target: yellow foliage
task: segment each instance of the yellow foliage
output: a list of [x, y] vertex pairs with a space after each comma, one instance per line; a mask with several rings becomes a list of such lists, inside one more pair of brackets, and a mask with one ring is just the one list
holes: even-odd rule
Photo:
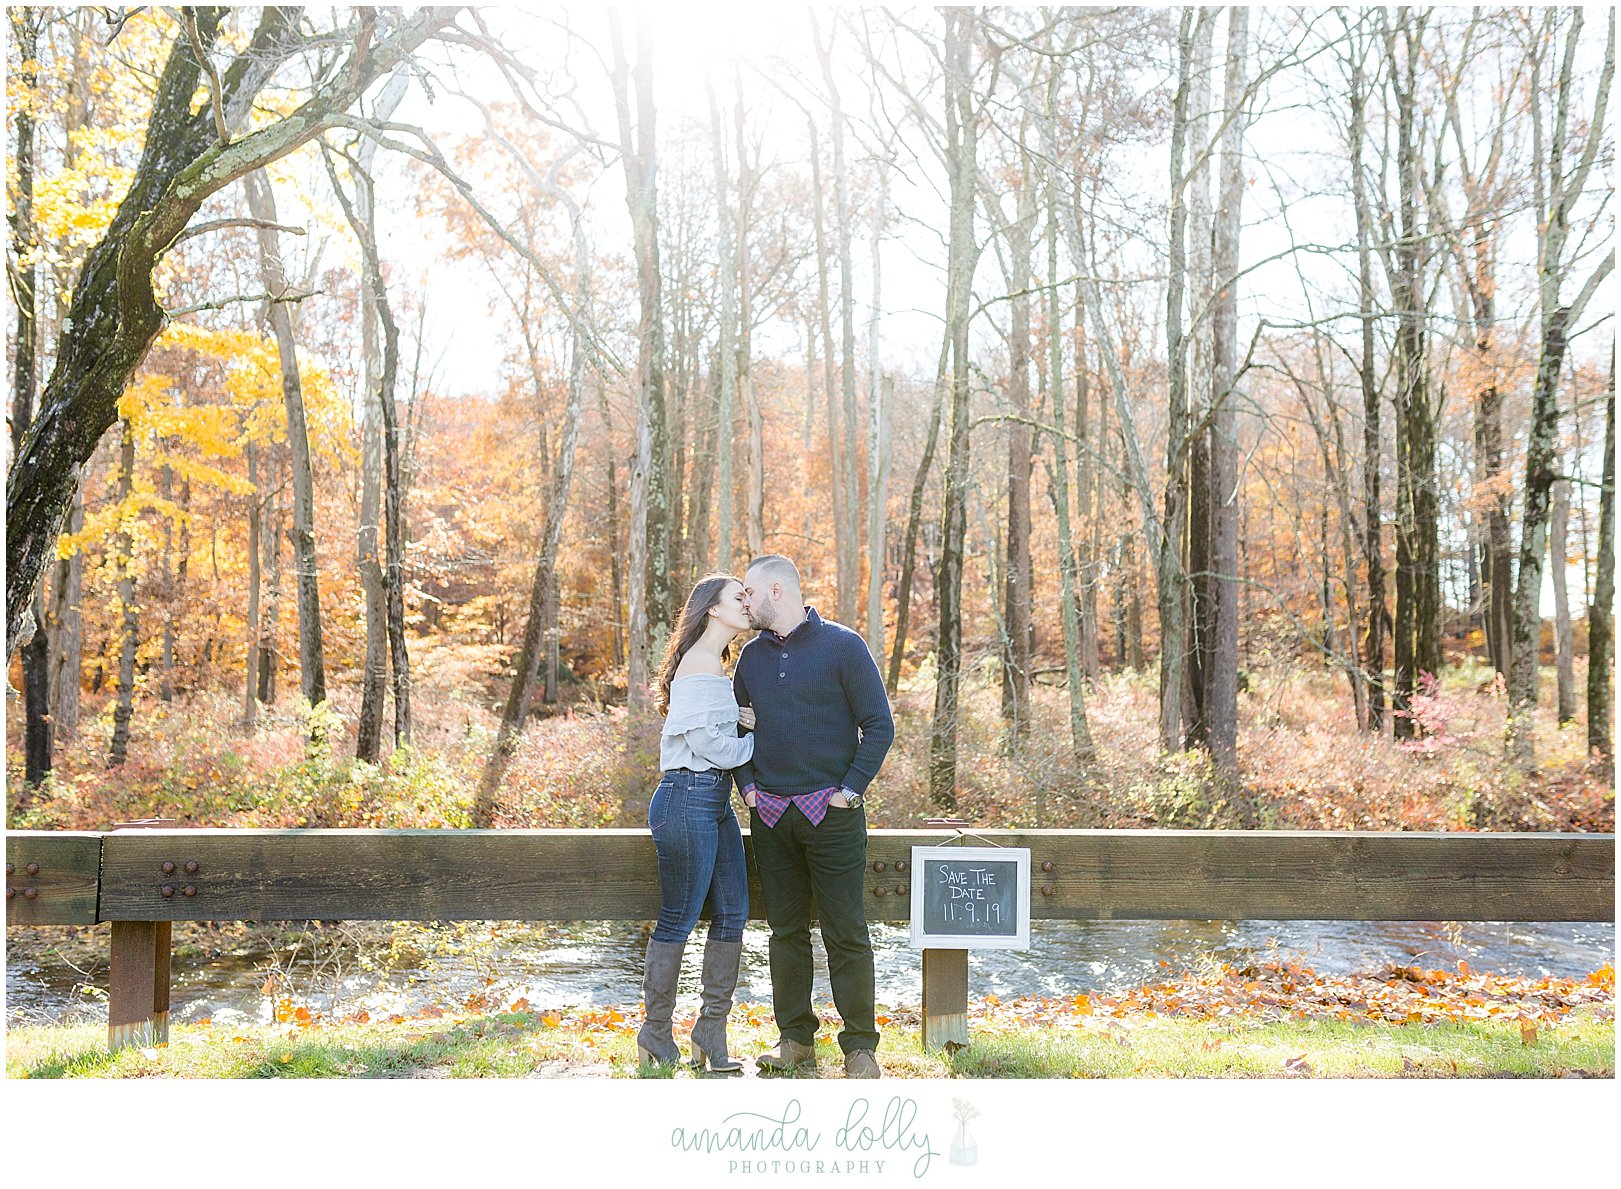
[[168, 466], [178, 479], [198, 485], [219, 489], [228, 493], [245, 495], [254, 493], [255, 487], [246, 478], [174, 453], [159, 453], [153, 463], [159, 467]]
[[165, 396], [173, 381], [171, 377], [158, 373], [149, 373], [136, 381], [120, 395], [117, 406], [119, 417], [130, 422], [137, 430], [144, 427], [144, 419], [148, 408]]
[[147, 490], [134, 490], [125, 498], [86, 515], [80, 532], [59, 536], [56, 549], [58, 559], [66, 560], [75, 552], [121, 531], [128, 531], [137, 536], [145, 536], [137, 531], [137, 521], [142, 512], [151, 511], [168, 518], [177, 525], [190, 518], [178, 505]]

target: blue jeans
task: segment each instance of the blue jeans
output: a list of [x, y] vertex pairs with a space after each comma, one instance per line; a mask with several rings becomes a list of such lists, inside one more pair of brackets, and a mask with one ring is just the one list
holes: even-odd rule
[[731, 804], [732, 776], [729, 770], [693, 771], [677, 768], [665, 772], [649, 805], [649, 826], [656, 844], [662, 901], [653, 939], [669, 943], [685, 943], [707, 904], [710, 912], [709, 935], [718, 941], [741, 942], [749, 911], [747, 874], [739, 824]]

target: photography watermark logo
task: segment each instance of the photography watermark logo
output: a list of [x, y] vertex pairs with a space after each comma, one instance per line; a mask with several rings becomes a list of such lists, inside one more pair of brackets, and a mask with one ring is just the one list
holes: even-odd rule
[[725, 1115], [713, 1125], [677, 1126], [669, 1133], [672, 1150], [723, 1162], [714, 1171], [745, 1177], [890, 1176], [909, 1170], [914, 1179], [925, 1177], [943, 1150], [918, 1123], [919, 1107], [913, 1098], [895, 1096], [880, 1108], [864, 1097], [854, 1099], [842, 1113], [836, 1108], [825, 1118], [809, 1116], [798, 1098], [790, 1099], [777, 1112], [739, 1111]]
[[967, 1166], [978, 1164], [978, 1149], [977, 1144], [969, 1127], [969, 1123], [979, 1115], [978, 1109], [965, 1099], [953, 1098], [953, 1117], [958, 1125], [952, 1139], [949, 1152], [950, 1164]]

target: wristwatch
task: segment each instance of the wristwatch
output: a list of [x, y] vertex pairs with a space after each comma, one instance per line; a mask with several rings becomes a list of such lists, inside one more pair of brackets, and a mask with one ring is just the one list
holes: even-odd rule
[[846, 807], [853, 809], [861, 808], [864, 804], [864, 796], [846, 787], [842, 787], [840, 790], [846, 798]]

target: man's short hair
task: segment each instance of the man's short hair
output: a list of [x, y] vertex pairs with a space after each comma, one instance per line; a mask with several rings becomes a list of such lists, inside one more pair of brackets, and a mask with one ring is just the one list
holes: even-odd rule
[[773, 554], [760, 556], [750, 562], [745, 573], [758, 569], [768, 582], [774, 581], [797, 590], [802, 589], [799, 571], [793, 562], [785, 556]]

